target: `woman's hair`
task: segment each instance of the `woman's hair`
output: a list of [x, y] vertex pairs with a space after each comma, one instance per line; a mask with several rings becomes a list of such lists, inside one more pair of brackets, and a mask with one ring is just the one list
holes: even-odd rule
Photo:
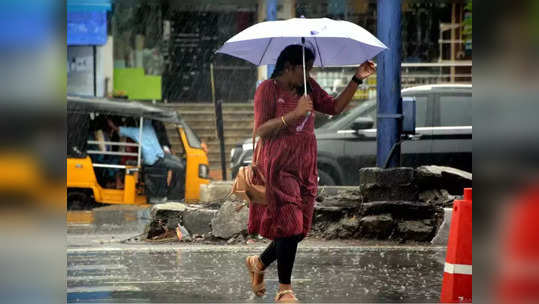
[[[284, 70], [286, 63], [288, 63], [293, 66], [303, 65], [302, 50], [302, 45], [297, 44], [293, 45], [288, 45], [280, 54], [278, 58], [273, 72], [270, 79], [274, 79], [282, 74]], [[315, 59], [315, 55], [313, 51], [309, 48], [305, 46], [305, 62], [314, 61]]]

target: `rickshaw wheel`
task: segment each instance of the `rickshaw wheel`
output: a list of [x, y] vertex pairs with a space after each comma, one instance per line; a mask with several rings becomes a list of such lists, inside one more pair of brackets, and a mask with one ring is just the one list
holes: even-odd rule
[[72, 191], [68, 191], [67, 198], [67, 210], [85, 210], [90, 209], [93, 207], [93, 203], [91, 198], [89, 194], [85, 191], [81, 190], [76, 190]]

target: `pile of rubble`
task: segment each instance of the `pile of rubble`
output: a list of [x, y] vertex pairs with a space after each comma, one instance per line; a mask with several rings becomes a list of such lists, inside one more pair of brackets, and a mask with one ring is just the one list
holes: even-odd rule
[[[248, 208], [237, 209], [243, 204], [232, 197], [231, 200], [228, 200], [221, 204], [195, 204], [173, 203], [158, 204], [153, 206], [150, 213], [151, 221], [147, 226], [143, 234], [147, 240], [160, 241], [179, 240], [189, 242], [212, 244], [227, 244], [242, 243], [259, 238], [253, 235], [248, 235], [246, 230], [248, 217]], [[180, 235], [177, 234], [180, 229]]]
[[[434, 237], [444, 217], [443, 207], [451, 207], [454, 199], [458, 198], [464, 187], [471, 187], [472, 177], [470, 173], [447, 167], [426, 166], [415, 169], [411, 168], [395, 168], [391, 169], [365, 168], [360, 171], [360, 185], [353, 187], [320, 187], [313, 220], [313, 228], [310, 236], [325, 239], [366, 239], [427, 242]], [[179, 203], [168, 203], [153, 206], [151, 213], [152, 220], [146, 228], [144, 235], [148, 240], [179, 239], [190, 242], [232, 244], [259, 241], [261, 237], [247, 234], [248, 207], [238, 208], [242, 203], [232, 198], [222, 203], [185, 204]]]

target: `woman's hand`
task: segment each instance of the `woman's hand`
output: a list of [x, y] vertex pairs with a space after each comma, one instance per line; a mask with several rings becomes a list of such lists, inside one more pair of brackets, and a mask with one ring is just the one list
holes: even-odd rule
[[298, 117], [302, 117], [306, 115], [308, 112], [312, 112], [313, 110], [313, 104], [311, 98], [307, 95], [308, 96], [303, 95], [298, 101], [297, 105], [294, 111]]
[[376, 70], [376, 68], [374, 63], [372, 60], [368, 60], [359, 66], [356, 71], [355, 76], [363, 80], [373, 74]]
[[[313, 112], [313, 102], [309, 96], [302, 96], [298, 101], [296, 108], [293, 111], [289, 112], [281, 117], [277, 117], [269, 120], [264, 123], [256, 129], [256, 135], [264, 138], [269, 137], [278, 136], [279, 132], [286, 126], [295, 125], [299, 120], [303, 120], [308, 112]], [[284, 118], [285, 123], [282, 122]]]

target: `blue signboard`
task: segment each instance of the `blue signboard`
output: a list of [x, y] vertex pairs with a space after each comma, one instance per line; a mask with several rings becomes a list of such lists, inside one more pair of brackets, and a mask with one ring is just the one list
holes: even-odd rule
[[75, 12], [68, 12], [67, 17], [67, 45], [102, 45], [106, 44], [107, 38], [107, 16], [105, 11], [77, 11]]
[[67, 5], [67, 45], [102, 45], [106, 44], [107, 38], [107, 12], [111, 7], [110, 0], [87, 0], [83, 1], [79, 0], [68, 0]]

